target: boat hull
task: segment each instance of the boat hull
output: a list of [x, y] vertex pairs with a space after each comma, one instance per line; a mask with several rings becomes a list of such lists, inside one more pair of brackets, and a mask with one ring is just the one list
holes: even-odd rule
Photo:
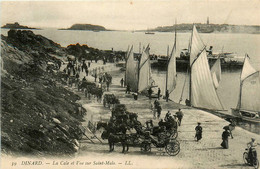
[[244, 121], [255, 123], [260, 123], [260, 118], [255, 117], [255, 113], [249, 111], [236, 109], [230, 109], [233, 111], [231, 111], [234, 116], [238, 116], [239, 117]]

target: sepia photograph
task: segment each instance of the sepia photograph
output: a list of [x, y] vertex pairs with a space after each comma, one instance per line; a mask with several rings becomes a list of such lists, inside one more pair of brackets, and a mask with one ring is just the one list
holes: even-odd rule
[[18, 1], [0, 0], [1, 44], [1, 134], [0, 169], [173, 169], [258, 169], [260, 148], [260, 0], [83, 0], [75, 1], [67, 0], [49, 1], [30, 0]]

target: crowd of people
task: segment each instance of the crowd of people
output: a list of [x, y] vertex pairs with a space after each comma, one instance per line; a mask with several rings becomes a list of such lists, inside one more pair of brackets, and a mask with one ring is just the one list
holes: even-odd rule
[[[102, 97], [104, 90], [109, 91], [109, 87], [112, 82], [112, 76], [107, 73], [100, 73], [105, 69], [102, 67], [96, 68], [89, 72], [90, 65], [91, 67], [91, 62], [86, 63], [85, 61], [80, 62], [76, 61], [69, 61], [64, 71], [68, 76], [68, 84], [74, 83], [78, 83], [78, 87], [87, 81], [85, 77], [80, 81], [80, 73], [85, 73], [87, 77], [90, 75], [94, 77], [94, 81], [98, 83], [97, 88], [100, 89], [100, 93], [90, 88], [84, 88], [85, 95], [89, 98], [93, 95], [97, 98], [98, 102], [101, 102]], [[175, 127], [181, 126], [182, 120], [184, 115], [180, 108], [175, 114], [171, 115], [171, 111], [168, 111], [162, 120], [161, 117], [162, 107], [160, 101], [161, 95], [161, 91], [158, 87], [157, 97], [153, 103], [151, 103], [151, 111], [154, 119], [159, 119], [159, 123], [167, 122], [171, 122], [177, 126]], [[122, 116], [118, 117], [114, 119], [111, 119], [114, 124], [118, 124], [122, 122], [131, 126], [139, 124], [137, 120], [136, 114], [127, 114], [126, 119]], [[224, 130], [222, 134], [222, 143], [220, 144], [224, 149], [228, 149], [229, 145], [228, 141], [229, 137], [233, 138], [230, 127], [223, 127]], [[249, 148], [249, 158], [253, 158], [257, 157], [256, 146], [258, 145], [253, 137], [248, 144]], [[203, 127], [199, 121], [195, 129], [195, 138], [197, 142], [202, 140]], [[120, 82], [121, 87], [126, 87], [126, 94], [130, 94], [131, 90], [129, 85], [125, 84], [125, 79], [121, 77]], [[151, 100], [153, 92], [151, 86], [147, 91], [149, 99]], [[167, 89], [165, 93], [165, 99], [167, 103], [169, 100], [169, 92]], [[135, 99], [137, 100], [137, 96], [134, 95]]]

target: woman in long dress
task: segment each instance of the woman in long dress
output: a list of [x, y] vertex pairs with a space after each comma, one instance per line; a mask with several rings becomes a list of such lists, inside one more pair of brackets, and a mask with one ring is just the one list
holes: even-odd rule
[[223, 130], [222, 136], [222, 140], [223, 140], [221, 144], [221, 145], [224, 149], [228, 149], [229, 147], [228, 142], [228, 138], [230, 135], [230, 134], [227, 128], [226, 127], [224, 132]]

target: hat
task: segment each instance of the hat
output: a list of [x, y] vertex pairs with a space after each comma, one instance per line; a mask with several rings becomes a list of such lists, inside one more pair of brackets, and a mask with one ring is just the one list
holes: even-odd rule
[[198, 124], [201, 124], [199, 121]]

